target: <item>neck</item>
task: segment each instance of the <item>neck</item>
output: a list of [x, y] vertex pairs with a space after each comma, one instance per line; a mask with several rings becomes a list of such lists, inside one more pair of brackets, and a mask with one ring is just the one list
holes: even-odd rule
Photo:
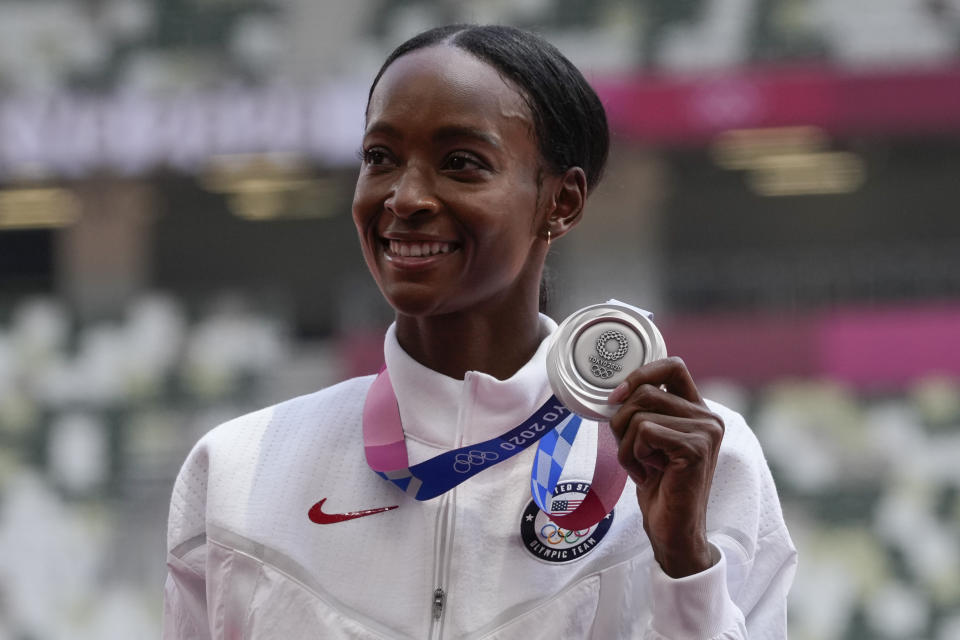
[[502, 380], [510, 377], [524, 365], [536, 351], [540, 342], [540, 324], [536, 300], [524, 309], [513, 309], [508, 313], [479, 314], [466, 312], [427, 317], [397, 316], [397, 338], [400, 345], [415, 360], [435, 371], [456, 379], [463, 379], [466, 371], [480, 371]]

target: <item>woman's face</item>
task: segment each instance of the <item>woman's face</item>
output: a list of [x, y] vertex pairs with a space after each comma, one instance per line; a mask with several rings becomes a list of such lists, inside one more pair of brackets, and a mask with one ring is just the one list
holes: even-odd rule
[[517, 90], [502, 79], [495, 69], [458, 48], [441, 45], [411, 52], [394, 61], [381, 77], [370, 99], [363, 145], [363, 161], [354, 196], [353, 213], [366, 262], [386, 299], [402, 315], [423, 316], [477, 309], [496, 310], [537, 292], [545, 249], [536, 236], [544, 236], [546, 212], [537, 195], [541, 163], [529, 109]]

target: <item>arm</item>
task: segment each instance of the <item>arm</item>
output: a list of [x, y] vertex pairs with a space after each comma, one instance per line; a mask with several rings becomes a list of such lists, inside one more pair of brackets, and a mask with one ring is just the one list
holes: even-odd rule
[[163, 626], [162, 640], [198, 640], [210, 638], [207, 621], [206, 582], [203, 566], [204, 545], [182, 558], [170, 552], [167, 559], [168, 573], [164, 589]]
[[683, 362], [674, 358], [651, 363], [635, 371], [611, 396], [611, 401], [624, 403], [610, 424], [620, 443], [619, 460], [637, 485], [637, 497], [656, 562], [651, 568], [650, 585], [652, 617], [645, 636], [653, 640], [669, 638], [786, 638], [786, 598], [795, 565], [795, 551], [784, 526], [773, 482], [755, 437], [738, 415], [717, 405], [715, 412], [701, 396]]
[[208, 464], [208, 453], [202, 439], [192, 450], [180, 471], [173, 488], [168, 521], [167, 540], [168, 551], [167, 558], [168, 573], [164, 589], [163, 625], [162, 640], [204, 640], [210, 638], [207, 610], [206, 585], [206, 503]]
[[643, 525], [651, 543], [656, 561], [668, 576], [678, 580], [712, 567], [720, 558], [712, 552], [707, 539], [707, 503], [725, 427], [722, 419], [707, 407], [682, 360], [670, 358], [647, 364], [634, 372], [610, 395], [610, 402], [623, 404], [609, 423], [619, 441], [618, 460], [636, 484], [637, 499], [644, 518]]
[[779, 640], [787, 638], [787, 596], [796, 567], [796, 551], [781, 520], [775, 528], [752, 542], [752, 553], [740, 543], [720, 533], [710, 533], [711, 542], [721, 553], [720, 561], [706, 571], [679, 579], [672, 579], [656, 566], [650, 567], [651, 618], [643, 636], [648, 640], [709, 638], [718, 640], [759, 639]]

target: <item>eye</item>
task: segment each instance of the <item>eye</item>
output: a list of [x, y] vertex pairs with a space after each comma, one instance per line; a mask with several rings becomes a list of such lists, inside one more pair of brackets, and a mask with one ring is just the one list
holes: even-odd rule
[[447, 156], [443, 162], [442, 169], [446, 171], [461, 172], [487, 169], [486, 165], [477, 157], [473, 154], [468, 152], [458, 151]]
[[364, 165], [371, 167], [387, 167], [391, 166], [395, 163], [392, 156], [389, 151], [382, 147], [372, 147], [368, 149], [364, 149], [361, 153], [361, 159]]

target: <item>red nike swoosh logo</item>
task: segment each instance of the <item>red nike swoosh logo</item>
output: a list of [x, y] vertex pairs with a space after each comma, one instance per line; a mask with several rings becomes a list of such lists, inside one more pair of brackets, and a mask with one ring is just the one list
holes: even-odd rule
[[323, 498], [309, 509], [308, 515], [309, 519], [314, 523], [323, 525], [336, 523], [363, 517], [396, 509], [399, 505], [349, 512], [338, 514], [325, 513], [322, 508], [327, 498]]

